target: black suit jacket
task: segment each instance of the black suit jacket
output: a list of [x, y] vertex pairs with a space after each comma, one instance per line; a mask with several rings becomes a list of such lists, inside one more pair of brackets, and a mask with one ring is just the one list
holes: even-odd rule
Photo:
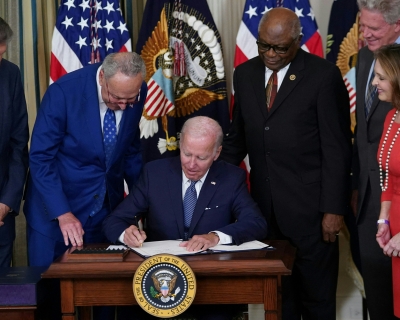
[[356, 106], [356, 116], [357, 124], [355, 130], [355, 136], [353, 152], [353, 188], [358, 190], [358, 209], [357, 220], [360, 216], [361, 209], [365, 199], [368, 184], [370, 184], [372, 201], [376, 214], [376, 218], [378, 219], [380, 209], [381, 195], [381, 190], [379, 178], [379, 169], [377, 159], [377, 153], [385, 119], [388, 112], [393, 108], [391, 104], [387, 102], [380, 101], [376, 93], [368, 118], [365, 117], [365, 95], [370, 69], [374, 59], [373, 54], [366, 46], [359, 51], [356, 68], [356, 91], [357, 95]]
[[248, 153], [251, 169], [250, 178], [252, 195], [269, 221], [272, 204], [281, 233], [290, 236], [300, 236], [314, 234], [321, 231], [322, 213], [345, 214], [348, 210], [351, 152], [349, 108], [348, 94], [339, 71], [336, 66], [325, 60], [305, 52], [300, 49], [291, 63], [269, 114], [266, 109], [265, 84], [265, 67], [260, 58], [256, 57], [237, 67], [234, 74], [235, 103], [232, 122], [229, 134], [224, 140], [221, 158], [237, 165]]
[[20, 70], [16, 65], [2, 58], [0, 65], [0, 202], [6, 204], [18, 214], [28, 165], [28, 150], [27, 145], [29, 137], [27, 109], [26, 105], [24, 92], [21, 80]]
[[[116, 242], [123, 231], [131, 225], [136, 224], [136, 216], [145, 215], [147, 226], [146, 230], [149, 241], [182, 239], [184, 235], [184, 219], [182, 199], [182, 171], [179, 157], [153, 161], [146, 165], [138, 182], [121, 204], [103, 221], [103, 227], [105, 234], [110, 241]], [[260, 211], [248, 192], [246, 183], [244, 170], [221, 161], [213, 163], [202, 186], [196, 205], [189, 231], [189, 238], [194, 235], [205, 234], [211, 231], [220, 231], [233, 237], [234, 243], [239, 244], [256, 239], [261, 240], [267, 237], [267, 224]]]

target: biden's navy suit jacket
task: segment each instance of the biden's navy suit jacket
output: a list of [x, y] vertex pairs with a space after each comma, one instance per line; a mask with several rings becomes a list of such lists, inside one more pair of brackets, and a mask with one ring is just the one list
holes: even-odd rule
[[[184, 221], [182, 187], [182, 171], [179, 157], [153, 161], [146, 165], [139, 180], [128, 196], [124, 200], [103, 222], [103, 229], [108, 239], [115, 243], [124, 230], [131, 225], [136, 224], [136, 217], [142, 215], [146, 217], [146, 231], [149, 241], [184, 239]], [[215, 161], [210, 168], [199, 194], [189, 230], [189, 238], [194, 235], [205, 234], [211, 231], [220, 231], [231, 236], [236, 245], [256, 239], [260, 240], [267, 237], [267, 224], [258, 207], [249, 194], [247, 189], [244, 170], [222, 161]]]

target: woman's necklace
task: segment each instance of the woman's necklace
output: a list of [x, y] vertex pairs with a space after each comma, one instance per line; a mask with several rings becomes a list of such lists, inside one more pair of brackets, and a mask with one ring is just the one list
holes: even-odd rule
[[382, 191], [386, 191], [388, 187], [389, 173], [388, 175], [389, 165], [389, 161], [391, 152], [395, 142], [400, 132], [400, 126], [397, 130], [395, 135], [392, 140], [388, 150], [384, 169], [386, 173], [386, 175], [385, 179], [383, 179], [383, 175], [382, 160], [384, 149], [390, 132], [393, 124], [399, 111], [397, 110], [392, 118], [385, 135], [381, 148], [378, 161], [379, 162], [380, 180], [380, 184]]

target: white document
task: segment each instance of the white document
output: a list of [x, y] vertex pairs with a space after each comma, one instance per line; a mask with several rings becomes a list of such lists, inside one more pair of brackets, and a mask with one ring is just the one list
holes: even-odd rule
[[178, 256], [196, 254], [205, 250], [191, 251], [187, 251], [185, 247], [180, 247], [179, 244], [183, 241], [179, 240], [167, 240], [163, 241], [144, 242], [142, 247], [129, 248], [134, 251], [140, 255], [144, 257], [148, 257], [159, 254], [169, 254]]
[[217, 245], [213, 247], [209, 248], [209, 250], [211, 250], [215, 252], [230, 252], [239, 251], [256, 250], [265, 248], [269, 248], [270, 246], [262, 242], [254, 240], [255, 241], [252, 241], [246, 242], [238, 246], [236, 245]]
[[[206, 250], [190, 251], [190, 252], [186, 250], [186, 247], [180, 247], [179, 244], [183, 241], [179, 240], [165, 240], [167, 241], [162, 241], [144, 242], [142, 247], [132, 248], [131, 246], [130, 249], [134, 251], [143, 257], [148, 257], [159, 254], [169, 254], [179, 256], [188, 255], [192, 255], [198, 253], [210, 253], [243, 251], [252, 250], [256, 250], [266, 248], [273, 248], [268, 245], [264, 243], [257, 241], [252, 241], [244, 243], [238, 246], [236, 245], [217, 245]], [[107, 250], [119, 249], [124, 246], [116, 246], [112, 245], [107, 248]]]

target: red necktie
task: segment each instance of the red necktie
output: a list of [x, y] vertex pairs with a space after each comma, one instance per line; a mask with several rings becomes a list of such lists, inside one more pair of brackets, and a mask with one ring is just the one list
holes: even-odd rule
[[268, 81], [266, 88], [266, 104], [268, 111], [268, 113], [271, 109], [275, 98], [277, 93], [277, 71], [273, 71], [273, 72]]

